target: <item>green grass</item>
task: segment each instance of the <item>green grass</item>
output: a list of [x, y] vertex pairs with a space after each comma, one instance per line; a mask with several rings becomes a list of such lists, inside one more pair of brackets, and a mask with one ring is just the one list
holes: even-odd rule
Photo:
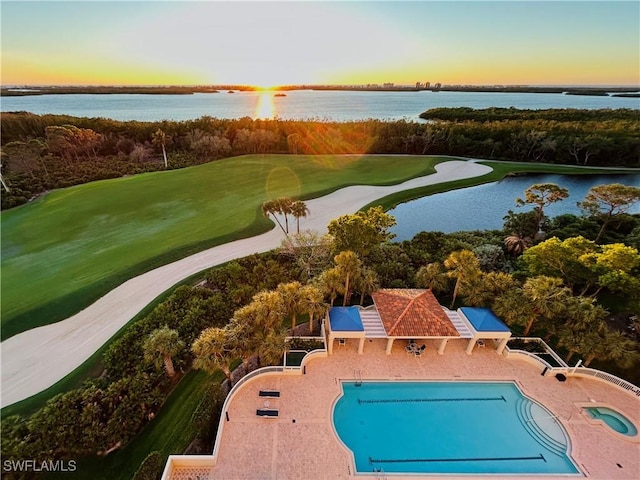
[[[105, 457], [86, 457], [78, 460], [77, 470], [72, 478], [81, 479], [91, 479], [130, 480], [142, 462], [148, 454], [156, 450], [160, 452], [165, 460], [168, 455], [182, 453], [193, 439], [195, 434], [191, 421], [192, 415], [210, 383], [220, 383], [225, 378], [221, 371], [213, 377], [200, 371], [190, 371], [180, 382], [174, 390], [158, 414], [133, 441], [123, 448]], [[52, 478], [68, 478], [68, 474], [52, 475]]]
[[481, 161], [477, 163], [492, 167], [493, 171], [485, 175], [472, 178], [430, 185], [395, 193], [377, 200], [365, 206], [361, 210], [365, 210], [372, 206], [381, 205], [386, 210], [390, 210], [399, 204], [429, 195], [482, 184], [498, 181], [511, 174], [543, 173], [552, 174], [583, 175], [596, 174], [640, 174], [640, 169], [622, 168], [615, 169], [605, 168], [588, 168], [577, 166], [546, 164], [537, 164], [513, 162], [491, 161]]
[[304, 199], [320, 196], [340, 188], [357, 183], [381, 185], [393, 184], [433, 172], [433, 165], [446, 159], [439, 157], [250, 155], [227, 159], [195, 167], [165, 172], [156, 172], [118, 179], [95, 182], [52, 192], [29, 204], [1, 213], [1, 225], [3, 234], [1, 257], [2, 276], [1, 336], [3, 340], [23, 331], [61, 320], [82, 309], [127, 279], [161, 265], [209, 247], [269, 230], [273, 224], [261, 216], [259, 208], [264, 200], [287, 195]]

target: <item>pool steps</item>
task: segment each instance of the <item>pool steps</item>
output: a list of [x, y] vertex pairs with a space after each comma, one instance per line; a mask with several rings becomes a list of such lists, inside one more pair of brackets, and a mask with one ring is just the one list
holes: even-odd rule
[[551, 452], [559, 456], [564, 457], [567, 452], [567, 445], [553, 438], [542, 429], [537, 423], [532, 410], [534, 403], [527, 399], [518, 399], [516, 406], [517, 415], [525, 428], [539, 444]]

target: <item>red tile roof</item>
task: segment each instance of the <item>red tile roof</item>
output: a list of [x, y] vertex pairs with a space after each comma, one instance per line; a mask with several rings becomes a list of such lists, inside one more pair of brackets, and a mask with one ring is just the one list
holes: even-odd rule
[[417, 338], [432, 337], [460, 337], [459, 333], [447, 316], [431, 291], [422, 289], [382, 289], [373, 293], [372, 297], [388, 336]]

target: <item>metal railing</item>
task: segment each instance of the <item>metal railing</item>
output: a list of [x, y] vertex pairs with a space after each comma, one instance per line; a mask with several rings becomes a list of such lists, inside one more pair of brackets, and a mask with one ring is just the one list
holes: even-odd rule
[[[532, 343], [540, 345], [544, 352], [537, 352], [540, 353], [545, 353], [552, 356], [556, 362], [561, 366], [553, 368], [568, 367], [566, 363], [545, 341], [540, 338], [536, 337], [511, 337], [508, 341], [515, 340], [521, 340], [527, 343]], [[511, 351], [516, 351], [523, 352], [523, 350], [515, 349], [511, 349]], [[544, 362], [544, 363], [548, 365], [548, 362]]]
[[612, 384], [640, 398], [640, 387], [633, 384], [614, 375], [594, 369], [583, 367], [577, 368], [568, 368], [567, 373], [571, 376], [583, 376], [594, 377]]
[[540, 357], [533, 353], [522, 350], [506, 348], [508, 354], [512, 354], [523, 355], [533, 359], [548, 368], [551, 374], [558, 373], [562, 373], [568, 376], [576, 376], [593, 377], [613, 385], [637, 397], [640, 397], [640, 387], [609, 373], [594, 369], [583, 367], [570, 367], [541, 339], [530, 337], [521, 337], [520, 340], [530, 341], [534, 341], [544, 346], [547, 353], [553, 356], [563, 366], [559, 367], [554, 367]]
[[[506, 347], [509, 355], [515, 354], [516, 355], [522, 355], [533, 359], [544, 366], [550, 370], [555, 369], [549, 363], [535, 354], [527, 351], [514, 349], [513, 350]], [[561, 368], [564, 372], [565, 367]]]
[[228, 394], [222, 407], [214, 447], [212, 454], [214, 458], [217, 458], [217, 454], [218, 452], [226, 418], [227, 418], [227, 409], [230, 402], [235, 395], [239, 388], [249, 380], [259, 375], [267, 373], [283, 373], [286, 367], [280, 366], [267, 366], [255, 370], [242, 377], [231, 389]]

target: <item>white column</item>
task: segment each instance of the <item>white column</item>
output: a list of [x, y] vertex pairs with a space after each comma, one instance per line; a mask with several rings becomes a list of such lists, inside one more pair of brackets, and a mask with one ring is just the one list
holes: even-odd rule
[[509, 340], [509, 337], [506, 337], [501, 340], [498, 346], [497, 351], [498, 354], [502, 354]]
[[444, 351], [448, 341], [446, 338], [441, 340], [440, 345], [437, 352], [439, 353], [437, 354], [443, 355], [444, 353]]
[[363, 354], [363, 350], [365, 341], [365, 337], [361, 337], [359, 341], [358, 354]]
[[386, 353], [387, 355], [391, 354], [393, 343], [395, 338], [393, 337], [389, 337], [387, 341]]
[[475, 337], [470, 339], [469, 340], [466, 350], [465, 351], [465, 352], [467, 355], [471, 355], [474, 347], [477, 341]]

